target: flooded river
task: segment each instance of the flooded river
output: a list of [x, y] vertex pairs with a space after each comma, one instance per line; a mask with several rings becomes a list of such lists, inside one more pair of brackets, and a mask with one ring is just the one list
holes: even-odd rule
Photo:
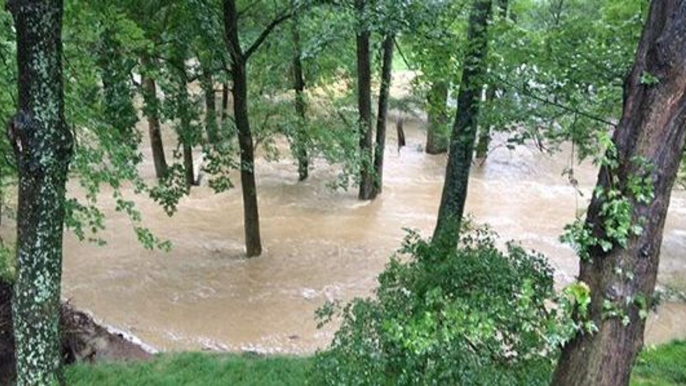
[[[332, 330], [317, 331], [313, 311], [329, 299], [346, 299], [372, 293], [376, 277], [402, 240], [405, 227], [430, 235], [435, 222], [447, 157], [426, 155], [422, 150], [426, 136], [419, 121], [406, 120], [407, 148], [395, 151], [395, 129], [390, 135], [384, 174], [384, 193], [369, 204], [357, 200], [355, 191], [333, 191], [328, 185], [335, 180], [337, 170], [318, 161], [308, 181], [297, 183], [297, 169], [289, 158], [271, 163], [261, 160], [256, 164], [264, 256], [248, 260], [244, 258], [241, 196], [239, 188], [217, 195], [206, 187], [193, 188], [191, 195], [181, 201], [176, 215], [170, 219], [156, 204], [141, 198], [136, 199], [147, 226], [157, 235], [174, 243], [171, 253], [145, 251], [136, 240], [129, 219], [113, 210], [112, 200], [103, 195], [108, 229], [102, 234], [109, 244], [105, 247], [78, 242], [73, 235], [66, 234], [63, 295], [79, 308], [90, 311], [102, 322], [130, 332], [159, 350], [254, 350], [275, 353], [309, 353], [330, 343]], [[489, 223], [505, 240], [513, 239], [546, 254], [557, 271], [558, 282], [570, 282], [579, 268], [572, 249], [557, 242], [563, 228], [586, 203], [561, 173], [572, 161], [569, 150], [549, 157], [528, 146], [511, 151], [502, 146], [496, 148], [484, 163], [477, 163], [472, 172], [467, 209], [479, 223]], [[686, 193], [673, 193], [660, 264], [659, 284], [686, 291]], [[686, 306], [668, 302], [651, 319], [647, 331], [647, 341], [655, 343], [686, 336]], [[576, 177], [588, 197], [597, 173], [591, 165], [576, 166]], [[153, 181], [150, 152], [146, 147], [145, 177]], [[71, 194], [79, 194], [73, 183]]]
[[[314, 310], [326, 301], [369, 294], [375, 285], [375, 277], [400, 244], [405, 228], [414, 228], [429, 236], [434, 226], [441, 190], [446, 156], [428, 156], [421, 151], [425, 135], [412, 121], [406, 123], [408, 146], [397, 153], [392, 145], [387, 154], [383, 195], [370, 203], [358, 202], [355, 192], [332, 191], [328, 186], [335, 178], [337, 170], [318, 162], [308, 182], [298, 183], [296, 169], [290, 159], [274, 163], [258, 161], [257, 172], [264, 255], [256, 259], [244, 259], [241, 197], [238, 189], [216, 195], [207, 187], [194, 188], [190, 196], [183, 199], [175, 216], [171, 219], [151, 201], [137, 200], [147, 226], [160, 237], [173, 241], [171, 253], [145, 251], [137, 242], [127, 218], [106, 208], [108, 229], [102, 234], [109, 244], [105, 248], [79, 242], [71, 235], [65, 236], [64, 296], [105, 323], [129, 331], [160, 350], [255, 350], [269, 352], [309, 353], [330, 342], [332, 330], [317, 331], [313, 317]], [[505, 239], [514, 239], [547, 255], [556, 269], [559, 283], [571, 281], [579, 268], [572, 250], [557, 241], [562, 229], [586, 203], [560, 173], [571, 162], [569, 151], [550, 157], [526, 146], [513, 151], [500, 147], [493, 151], [485, 163], [474, 166], [466, 209], [481, 223], [488, 223]], [[662, 252], [660, 283], [686, 290], [686, 259], [683, 255], [686, 225], [686, 194], [674, 192]], [[674, 337], [686, 337], [686, 329], [681, 323], [686, 316], [686, 306], [667, 303], [651, 321], [646, 335], [649, 342], [661, 342]], [[597, 171], [587, 165], [575, 168], [582, 190], [590, 191]]]

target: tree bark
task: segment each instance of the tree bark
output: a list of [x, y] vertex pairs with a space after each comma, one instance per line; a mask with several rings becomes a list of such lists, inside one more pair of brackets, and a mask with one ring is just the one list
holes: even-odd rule
[[61, 0], [13, 0], [6, 4], [13, 17], [17, 35], [18, 89], [18, 112], [8, 124], [8, 138], [13, 147], [18, 169], [19, 179], [16, 251], [17, 261], [17, 273], [12, 304], [17, 366], [17, 382], [18, 386], [31, 385], [64, 384], [60, 346], [59, 317], [61, 288], [63, 227], [65, 212], [65, 187], [74, 138], [64, 119], [64, 99], [62, 69], [62, 43], [61, 39], [63, 4]]
[[[617, 152], [618, 167], [614, 171], [602, 166], [598, 179], [598, 188], [618, 187], [632, 202], [632, 220], [645, 219], [642, 235], [631, 237], [625, 247], [615, 245], [608, 253], [597, 247], [589, 249], [590, 258], [581, 261], [579, 279], [589, 285], [592, 297], [590, 316], [598, 328], [595, 334], [579, 334], [564, 347], [553, 380], [552, 385], [579, 385], [620, 386], [629, 384], [631, 369], [643, 342], [645, 320], [639, 316], [641, 309], [652, 302], [658, 267], [664, 224], [673, 186], [683, 152], [686, 123], [686, 18], [686, 0], [653, 0], [638, 48], [633, 69], [625, 83], [623, 115], [612, 139]], [[603, 200], [594, 195], [588, 210], [586, 224], [597, 238], [606, 238], [602, 211]], [[629, 178], [646, 175], [651, 180], [654, 188], [654, 199], [647, 203], [638, 201], [632, 197], [628, 184]], [[628, 316], [628, 324], [624, 325], [621, 317], [609, 317], [602, 312], [608, 301]], [[648, 73], [660, 80], [658, 84], [648, 84], [641, 80]], [[636, 164], [637, 159], [647, 160], [651, 167], [648, 171]], [[638, 300], [644, 298], [643, 306]]]
[[372, 199], [382, 192], [383, 188], [383, 168], [386, 138], [386, 132], [388, 108], [392, 78], [393, 51], [394, 45], [394, 34], [388, 33], [385, 38], [382, 45], [383, 55], [383, 59], [377, 121], [376, 136], [376, 148], [374, 154], [374, 181], [372, 195]]
[[433, 155], [447, 153], [449, 139], [446, 131], [446, 127], [448, 123], [447, 106], [449, 87], [447, 82], [440, 81], [438, 82], [433, 82], [427, 96], [428, 108], [428, 120], [429, 124], [427, 132], [427, 137], [426, 152]]
[[358, 94], [359, 130], [359, 144], [361, 161], [360, 170], [360, 183], [358, 196], [360, 200], [369, 200], [373, 198], [373, 156], [372, 139], [373, 129], [372, 125], [371, 92], [371, 72], [370, 39], [371, 34], [366, 20], [366, 0], [355, 0], [355, 6], [359, 23], [359, 29], [356, 35], [357, 59]]
[[[154, 165], [157, 179], [160, 180], [166, 176], [168, 167], [166, 160], [161, 133], [159, 106], [159, 101], [157, 97], [157, 88], [155, 80], [142, 71], [142, 79], [143, 95], [145, 104], [144, 113], [147, 117], [148, 121], [150, 139]], [[150, 59], [145, 55], [140, 59], [144, 68], [149, 68], [152, 64]]]
[[241, 177], [244, 212], [244, 227], [247, 257], [260, 256], [262, 250], [260, 234], [257, 194], [254, 171], [254, 144], [249, 121], [248, 106], [248, 88], [245, 57], [241, 48], [237, 29], [238, 17], [235, 0], [223, 0], [226, 40], [232, 61], [231, 68], [231, 73], [233, 81], [232, 93], [234, 106], [234, 117], [238, 133], [239, 146], [241, 151]]
[[486, 59], [488, 48], [488, 26], [491, 13], [491, 0], [475, 0], [469, 19], [467, 46], [455, 120], [451, 136], [448, 162], [437, 223], [433, 236], [433, 242], [447, 249], [454, 249], [457, 244], [460, 223], [463, 215], [467, 192], [468, 182], [477, 130], [477, 122], [480, 106], [480, 98], [484, 83], [484, 78], [486, 71]]
[[300, 42], [300, 34], [298, 24], [297, 12], [293, 18], [292, 29], [292, 36], [294, 45], [293, 68], [296, 114], [299, 120], [295, 135], [293, 146], [294, 154], [298, 162], [298, 167], [299, 181], [303, 181], [308, 178], [309, 170], [309, 159], [307, 146], [308, 142], [306, 107], [304, 92], [306, 86], [303, 71], [303, 67], [301, 58], [302, 52]]

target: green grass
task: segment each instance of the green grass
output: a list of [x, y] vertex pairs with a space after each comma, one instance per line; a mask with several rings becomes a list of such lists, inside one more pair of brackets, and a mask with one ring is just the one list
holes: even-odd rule
[[[304, 385], [311, 366], [311, 357], [264, 357], [249, 355], [230, 355], [199, 353], [161, 354], [149, 362], [137, 363], [118, 363], [70, 366], [67, 370], [67, 384], [75, 386], [84, 385], [112, 386], [116, 385], [159, 386], [198, 386], [229, 385], [236, 386], [247, 385], [272, 386]], [[640, 356], [632, 376], [631, 386], [651, 386], [686, 385], [686, 342], [676, 342], [651, 349], [646, 349]]]
[[686, 385], [686, 341], [681, 341], [644, 350], [640, 355], [632, 375], [632, 386], [651, 386]]
[[250, 355], [227, 355], [200, 353], [158, 355], [153, 361], [140, 363], [118, 363], [72, 366], [67, 368], [67, 384], [71, 386], [87, 385], [110, 386], [118, 385], [155, 386], [195, 385], [199, 386], [228, 385], [236, 386], [245, 385], [285, 385], [303, 385], [310, 367], [310, 357], [262, 357]]

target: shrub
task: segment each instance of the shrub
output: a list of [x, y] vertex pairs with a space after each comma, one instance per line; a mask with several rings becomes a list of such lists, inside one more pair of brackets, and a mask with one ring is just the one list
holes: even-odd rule
[[341, 308], [334, 304], [327, 304], [318, 311], [321, 325], [339, 317], [342, 323], [329, 349], [316, 354], [311, 380], [314, 384], [349, 385], [547, 385], [558, 345], [571, 330], [570, 325], [560, 322], [562, 313], [554, 308], [553, 270], [542, 255], [529, 253], [519, 246], [509, 243], [503, 252], [496, 247], [494, 234], [486, 229], [465, 231], [458, 249], [447, 253], [438, 249], [412, 232], [408, 234], [398, 255], [394, 256], [380, 277], [375, 298], [356, 299]]

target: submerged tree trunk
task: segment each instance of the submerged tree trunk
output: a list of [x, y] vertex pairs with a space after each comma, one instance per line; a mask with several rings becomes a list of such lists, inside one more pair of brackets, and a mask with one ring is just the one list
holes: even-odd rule
[[449, 139], [446, 130], [448, 122], [447, 105], [449, 90], [449, 86], [447, 82], [439, 81], [441, 82], [433, 82], [427, 96], [428, 108], [428, 127], [427, 134], [426, 153], [434, 155], [447, 152]]
[[202, 74], [201, 83], [203, 91], [205, 104], [205, 126], [208, 142], [213, 145], [219, 143], [219, 137], [217, 121], [216, 102], [214, 84], [214, 80], [212, 75], [207, 68], [204, 68]]
[[[686, 124], [686, 29], [686, 0], [664, 1], [653, 0], [638, 48], [633, 69], [625, 83], [624, 106], [622, 117], [613, 137], [618, 166], [612, 170], [605, 166], [600, 169], [597, 186], [601, 189], [618, 188], [632, 205], [632, 221], [639, 222], [645, 218], [640, 236], [631, 236], [624, 247], [615, 244], [607, 253], [598, 247], [588, 248], [589, 258], [581, 261], [579, 279], [589, 285], [591, 292], [590, 316], [598, 328], [595, 334], [579, 334], [564, 347], [552, 383], [560, 386], [574, 385], [621, 386], [629, 384], [631, 368], [643, 343], [645, 319], [640, 316], [652, 302], [658, 267], [664, 224], [672, 189], [683, 153]], [[601, 210], [605, 201], [595, 195], [588, 209], [586, 227], [591, 230], [594, 237], [607, 240], [608, 229], [602, 228], [605, 220]], [[640, 202], [631, 194], [637, 178], [647, 178], [653, 188], [654, 198]], [[609, 317], [605, 311], [610, 303], [620, 316]], [[648, 84], [642, 80], [648, 73], [660, 82]]]
[[[157, 88], [155, 80], [147, 75], [143, 70], [142, 79], [143, 95], [145, 104], [144, 113], [147, 117], [149, 129], [149, 133], [153, 158], [156, 175], [157, 179], [162, 179], [166, 176], [168, 167], [165, 156], [161, 133], [159, 106], [159, 101], [157, 97]], [[147, 56], [143, 56], [141, 59], [143, 67], [150, 67], [152, 64]]]
[[463, 215], [467, 192], [469, 174], [473, 157], [473, 153], [477, 130], [477, 118], [479, 113], [481, 92], [483, 88], [486, 69], [485, 59], [488, 51], [488, 26], [491, 13], [491, 0], [475, 0], [469, 19], [467, 49], [458, 100], [457, 112], [450, 140], [450, 149], [445, 179], [436, 227], [433, 236], [433, 242], [450, 249], [456, 248], [460, 223]]
[[390, 89], [392, 78], [393, 50], [394, 46], [394, 35], [389, 33], [385, 38], [382, 45], [383, 53], [383, 59], [380, 90], [379, 97], [379, 103], [377, 119], [376, 138], [376, 148], [374, 154], [374, 181], [372, 195], [374, 197], [381, 193], [383, 189], [383, 166], [386, 138], [386, 130]]
[[373, 189], [374, 179], [372, 166], [373, 160], [372, 133], [373, 135], [371, 99], [371, 78], [370, 33], [366, 19], [366, 0], [355, 0], [355, 5], [359, 22], [359, 29], [356, 35], [357, 59], [357, 69], [359, 126], [359, 144], [361, 161], [360, 170], [360, 183], [358, 196], [360, 200], [368, 200], [373, 198]]
[[244, 227], [247, 257], [259, 256], [262, 252], [260, 233], [257, 194], [254, 170], [254, 143], [249, 122], [248, 99], [248, 90], [246, 66], [247, 59], [241, 48], [237, 29], [238, 17], [235, 0], [224, 0], [224, 11], [226, 40], [232, 61], [231, 72], [233, 83], [232, 91], [234, 108], [234, 117], [238, 133], [239, 146], [240, 148], [242, 193], [244, 209]]
[[306, 103], [304, 94], [305, 86], [305, 82], [301, 57], [300, 34], [298, 24], [298, 18], [294, 16], [292, 26], [292, 36], [294, 45], [293, 68], [295, 99], [295, 104], [296, 114], [299, 121], [293, 141], [293, 152], [298, 162], [298, 167], [299, 181], [303, 181], [308, 178], [309, 170], [309, 159], [307, 147], [308, 143], [306, 108]]
[[16, 346], [17, 382], [18, 386], [33, 385], [64, 384], [60, 346], [59, 320], [62, 265], [62, 242], [65, 211], [65, 187], [72, 150], [73, 138], [64, 118], [64, 102], [62, 68], [62, 44], [61, 37], [63, 6], [62, 1], [31, 0], [15, 1], [6, 4], [14, 19], [17, 37], [18, 89], [18, 112], [8, 124], [8, 136], [14, 150], [19, 176], [16, 249], [17, 273], [12, 304], [14, 333]]

